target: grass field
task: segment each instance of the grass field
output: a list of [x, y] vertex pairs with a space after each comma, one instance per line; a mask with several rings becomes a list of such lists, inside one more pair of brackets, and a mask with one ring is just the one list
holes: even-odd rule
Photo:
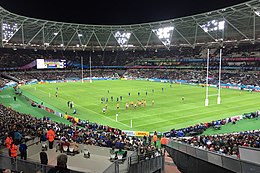
[[[167, 131], [173, 128], [177, 129], [202, 122], [206, 122], [241, 114], [248, 112], [259, 110], [259, 105], [260, 93], [251, 93], [245, 90], [241, 95], [239, 90], [221, 89], [221, 104], [217, 105], [217, 96], [209, 97], [209, 106], [205, 108], [205, 88], [197, 86], [173, 84], [171, 88], [169, 83], [164, 83], [144, 81], [128, 81], [114, 80], [112, 81], [93, 81], [93, 83], [64, 83], [33, 85], [27, 85], [21, 87], [24, 95], [38, 102], [42, 101], [47, 106], [63, 113], [68, 112], [71, 116], [74, 111], [67, 106], [67, 101], [73, 101], [77, 112], [75, 116], [81, 119], [88, 120], [102, 124], [113, 126], [125, 130], [151, 131], [155, 130], [161, 132]], [[126, 102], [135, 102], [142, 99], [146, 100], [146, 107], [143, 106], [126, 110], [125, 105]], [[106, 113], [102, 113], [102, 108], [106, 105], [101, 103], [101, 97], [108, 98], [108, 109]], [[118, 110], [116, 107], [116, 97], [123, 97], [122, 101], [119, 101], [120, 107]], [[209, 88], [209, 94], [217, 94], [217, 88]], [[58, 87], [58, 97], [55, 97], [56, 87]], [[114, 97], [114, 102], [109, 98], [112, 96]], [[116, 114], [118, 114], [118, 122], [116, 122]], [[154, 107], [152, 107], [152, 100], [154, 100]], [[132, 119], [132, 128], [129, 126]], [[130, 98], [128, 95], [129, 91], [131, 94]], [[138, 96], [137, 92], [140, 92], [140, 96]], [[185, 98], [183, 103], [182, 97]], [[146, 90], [148, 93], [146, 96]]]

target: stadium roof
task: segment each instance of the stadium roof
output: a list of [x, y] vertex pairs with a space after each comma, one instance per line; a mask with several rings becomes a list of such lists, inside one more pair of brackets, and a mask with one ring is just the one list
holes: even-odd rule
[[5, 47], [35, 49], [62, 50], [141, 50], [165, 48], [170, 50], [174, 46], [193, 47], [205, 45], [208, 46], [224, 46], [227, 44], [238, 44], [243, 42], [253, 44], [260, 41], [260, 0], [252, 0], [247, 2], [224, 8], [204, 13], [184, 17], [161, 21], [128, 25], [93, 25], [70, 23], [51, 21], [27, 17], [11, 13], [0, 6], [1, 30], [1, 46]]

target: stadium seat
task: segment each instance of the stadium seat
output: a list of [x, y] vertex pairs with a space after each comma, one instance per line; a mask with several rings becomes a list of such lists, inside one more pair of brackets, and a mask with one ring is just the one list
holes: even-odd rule
[[118, 154], [117, 157], [118, 155], [118, 160], [122, 160], [123, 158], [123, 154]]
[[67, 152], [68, 150], [68, 146], [67, 145], [63, 145], [63, 152]]
[[108, 160], [113, 161], [117, 160], [117, 157], [116, 153], [112, 153], [114, 154], [110, 154], [110, 159]]
[[82, 151], [84, 158], [90, 158], [90, 153], [88, 149], [84, 147], [84, 149]]
[[69, 149], [68, 154], [73, 155], [75, 155], [74, 151], [74, 147], [73, 146], [69, 146]]

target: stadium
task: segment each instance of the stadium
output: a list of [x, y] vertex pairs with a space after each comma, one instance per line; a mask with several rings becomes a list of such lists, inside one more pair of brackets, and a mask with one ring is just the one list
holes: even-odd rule
[[127, 173], [180, 172], [184, 173], [197, 172], [231, 172], [252, 173], [260, 171], [259, 158], [259, 145], [260, 83], [260, 0], [252, 0], [247, 2], [208, 12], [169, 20], [128, 25], [94, 25], [60, 22], [27, 17], [12, 13], [0, 6], [1, 27], [0, 68], [0, 134], [1, 140], [0, 167], [3, 171], [31, 173], [49, 173], [53, 171], [101, 173]]

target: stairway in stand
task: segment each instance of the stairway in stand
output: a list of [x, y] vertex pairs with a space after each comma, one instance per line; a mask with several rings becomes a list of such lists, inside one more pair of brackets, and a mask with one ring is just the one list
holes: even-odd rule
[[164, 173], [181, 173], [177, 168], [172, 159], [168, 154], [166, 150], [165, 152], [165, 164]]

